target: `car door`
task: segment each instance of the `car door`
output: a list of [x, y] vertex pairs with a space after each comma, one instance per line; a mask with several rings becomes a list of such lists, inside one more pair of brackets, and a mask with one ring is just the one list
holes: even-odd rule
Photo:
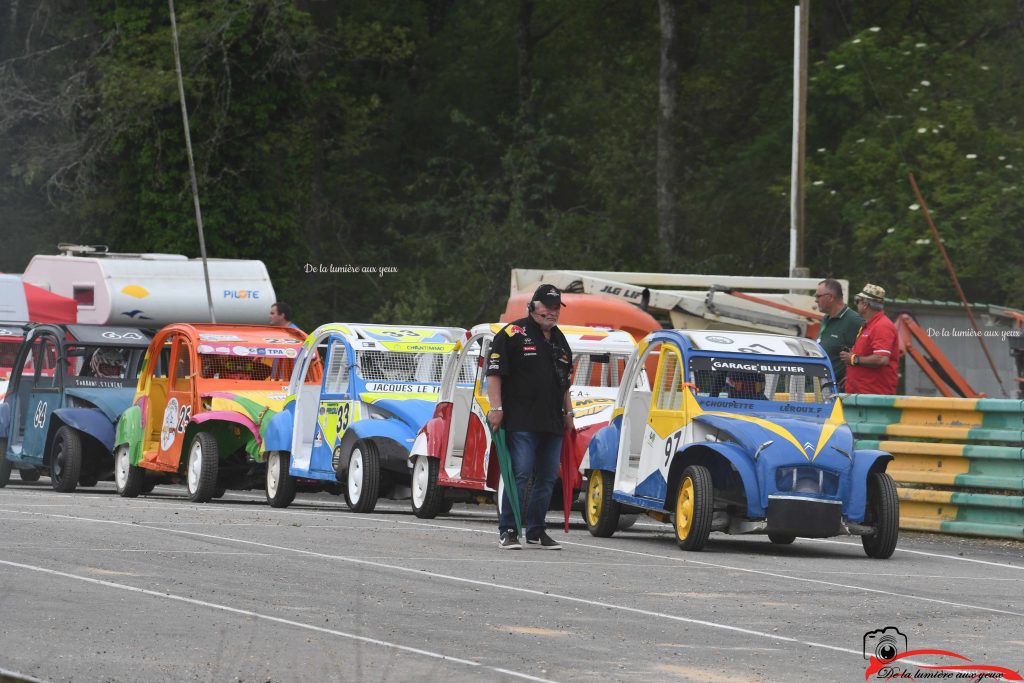
[[636, 485], [634, 495], [659, 501], [665, 499], [667, 475], [672, 458], [683, 443], [688, 422], [685, 409], [684, 393], [685, 389], [685, 368], [682, 351], [676, 344], [667, 341], [661, 345], [655, 382], [651, 395], [644, 436], [641, 446]]
[[183, 442], [185, 432], [195, 409], [194, 381], [198, 367], [192, 344], [186, 335], [178, 334], [174, 336], [169, 365], [167, 400], [161, 422], [160, 445], [157, 457], [157, 461], [169, 468], [178, 469], [184, 449], [188, 447]]
[[43, 333], [33, 343], [35, 371], [31, 385], [28, 389], [27, 407], [21, 421], [23, 437], [21, 452], [21, 457], [41, 464], [52, 413], [61, 404], [59, 342], [53, 334]]
[[312, 444], [302, 444], [302, 450], [308, 449], [310, 456], [307, 463], [302, 462], [301, 455], [296, 454], [292, 469], [297, 472], [305, 463], [311, 472], [330, 474], [334, 473], [333, 460], [334, 454], [350, 424], [361, 419], [361, 407], [353, 385], [357, 376], [354, 371], [355, 356], [346, 338], [332, 335], [328, 349], [327, 366], [320, 388], [319, 397], [304, 403], [315, 408], [312, 412], [305, 406], [297, 406], [296, 414], [298, 438], [311, 438]]
[[452, 390], [452, 406], [448, 428], [447, 448], [443, 462], [443, 468], [446, 478], [481, 483], [485, 481], [488, 467], [490, 443], [490, 432], [485, 418], [489, 405], [486, 390], [486, 358], [493, 336], [489, 331], [468, 339], [448, 372], [457, 373]]
[[170, 358], [175, 335], [168, 334], [150, 347], [155, 355], [147, 364], [146, 373], [140, 384], [141, 392], [140, 401], [145, 400], [144, 418], [143, 462], [155, 463], [160, 454], [164, 415], [168, 400]]

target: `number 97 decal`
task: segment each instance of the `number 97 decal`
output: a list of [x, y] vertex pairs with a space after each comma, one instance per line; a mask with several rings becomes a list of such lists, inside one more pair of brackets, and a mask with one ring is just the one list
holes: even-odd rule
[[684, 430], [679, 430], [668, 437], [665, 442], [665, 462], [663, 465], [667, 467], [673, 455], [678, 449], [682, 436]]

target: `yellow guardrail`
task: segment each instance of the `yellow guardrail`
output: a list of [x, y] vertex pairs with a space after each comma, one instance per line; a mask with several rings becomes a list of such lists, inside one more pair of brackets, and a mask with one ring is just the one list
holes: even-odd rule
[[993, 399], [967, 399], [858, 395], [843, 397], [845, 415], [857, 439], [857, 448], [874, 448], [890, 452], [895, 458], [887, 469], [897, 483], [901, 506], [901, 528], [990, 537], [1024, 539], [1024, 401]]

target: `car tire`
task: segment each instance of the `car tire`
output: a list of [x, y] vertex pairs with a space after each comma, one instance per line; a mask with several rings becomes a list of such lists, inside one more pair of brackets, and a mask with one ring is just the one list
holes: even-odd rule
[[130, 447], [126, 444], [122, 444], [115, 449], [114, 456], [114, 477], [116, 490], [119, 496], [129, 498], [137, 497], [142, 492], [145, 481], [145, 474], [142, 468], [130, 464]]
[[769, 533], [768, 537], [771, 543], [778, 545], [788, 545], [793, 543], [796, 537], [794, 535], [775, 533]]
[[344, 493], [347, 505], [353, 512], [366, 513], [374, 511], [379, 494], [380, 477], [378, 451], [374, 443], [364, 440], [359, 440], [355, 445], [350, 455], [347, 469]]
[[11, 474], [13, 467], [11, 463], [6, 458], [6, 452], [7, 440], [0, 440], [0, 488], [6, 487], [10, 480]]
[[412, 475], [410, 500], [414, 514], [420, 519], [432, 519], [437, 516], [444, 502], [442, 489], [438, 485], [439, 460], [426, 455], [418, 455], [415, 460]]
[[611, 472], [600, 470], [588, 471], [586, 496], [583, 512], [584, 520], [590, 533], [596, 537], [611, 537], [618, 529], [621, 512], [621, 506], [612, 497], [614, 477]]
[[879, 559], [888, 559], [894, 552], [898, 541], [899, 525], [899, 500], [895, 484], [891, 476], [884, 472], [875, 472], [869, 476], [868, 485], [867, 508], [865, 512], [865, 524], [875, 527], [875, 533], [861, 537], [863, 548], [868, 557]]
[[675, 510], [673, 524], [678, 545], [681, 549], [689, 551], [698, 551], [703, 548], [710, 534], [713, 515], [713, 500], [714, 490], [710, 472], [705, 466], [691, 465], [683, 471], [676, 497]]
[[266, 498], [269, 505], [275, 508], [284, 508], [290, 505], [294, 500], [296, 493], [295, 479], [289, 473], [290, 461], [290, 454], [286, 452], [274, 451], [268, 455], [266, 470]]
[[78, 485], [81, 487], [92, 487], [96, 485], [99, 481], [97, 477], [91, 473], [87, 474], [85, 473], [80, 474]]
[[189, 500], [196, 503], [208, 502], [214, 495], [217, 488], [217, 480], [219, 465], [219, 450], [216, 440], [212, 434], [205, 432], [200, 432], [195, 435], [190, 445], [186, 473], [186, 483]]
[[617, 531], [625, 531], [633, 527], [637, 522], [639, 518], [639, 514], [620, 514], [619, 521], [617, 527]]
[[24, 482], [35, 482], [39, 480], [41, 475], [39, 469], [24, 469], [18, 470], [19, 474], [20, 480]]
[[73, 492], [78, 485], [82, 464], [82, 446], [80, 434], [71, 427], [64, 425], [57, 430], [50, 447], [50, 471], [51, 485], [54, 490], [60, 492]]
[[438, 514], [446, 514], [450, 513], [454, 505], [454, 501], [448, 500], [444, 500], [440, 506], [439, 505]]
[[145, 478], [141, 486], [141, 493], [146, 494], [151, 493], [157, 485], [158, 481], [152, 478]]

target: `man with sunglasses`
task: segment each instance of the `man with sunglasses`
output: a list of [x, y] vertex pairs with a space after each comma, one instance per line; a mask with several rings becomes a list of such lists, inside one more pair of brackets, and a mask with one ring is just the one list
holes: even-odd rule
[[840, 392], [845, 391], [846, 373], [846, 365], [840, 357], [841, 352], [851, 350], [865, 321], [860, 315], [845, 304], [841, 285], [837, 280], [828, 278], [818, 284], [814, 297], [819, 309], [824, 315], [817, 340], [825, 350], [832, 364], [835, 373], [836, 391]]
[[850, 366], [848, 372], [847, 393], [890, 395], [896, 394], [898, 386], [899, 339], [895, 325], [884, 313], [885, 289], [873, 284], [866, 284], [863, 290], [853, 299], [858, 311], [867, 320], [853, 348], [840, 354], [842, 361]]

